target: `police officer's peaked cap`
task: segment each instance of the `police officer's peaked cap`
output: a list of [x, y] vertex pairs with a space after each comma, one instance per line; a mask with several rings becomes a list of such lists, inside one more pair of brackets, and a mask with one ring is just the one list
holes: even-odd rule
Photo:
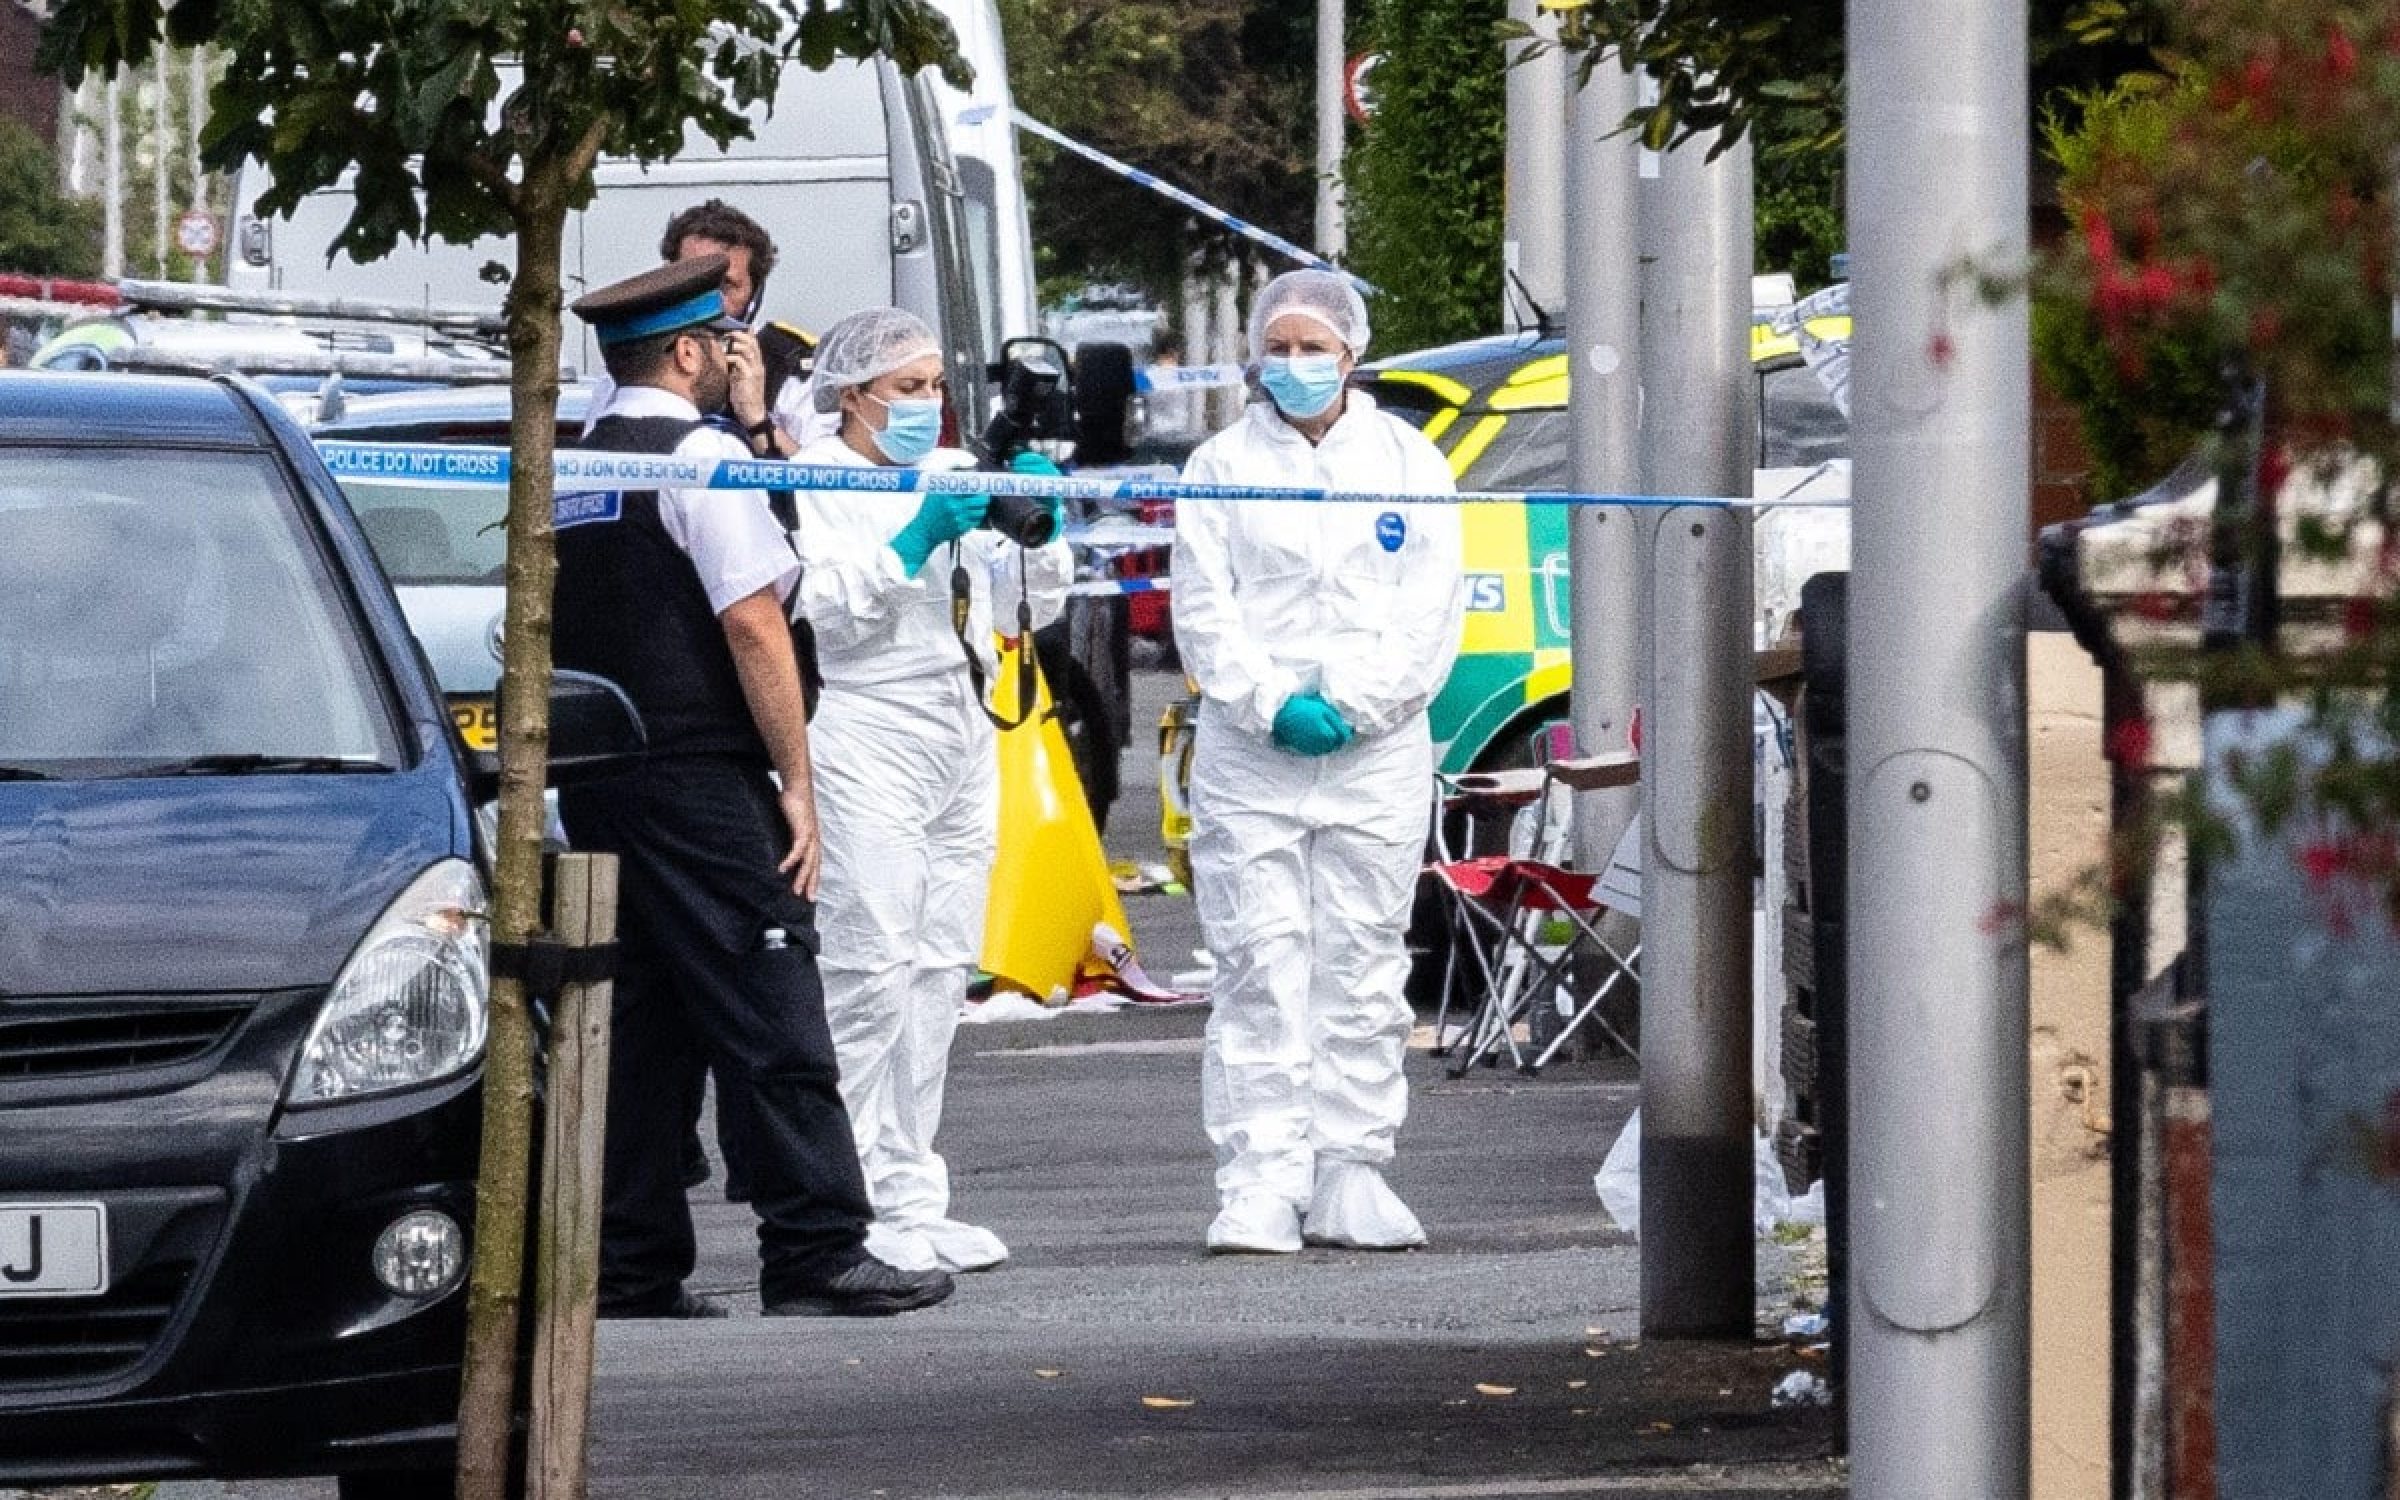
[[733, 330], [747, 326], [726, 315], [720, 286], [729, 263], [726, 254], [713, 253], [672, 262], [593, 291], [570, 305], [573, 311], [591, 324], [599, 344], [606, 346], [697, 328]]

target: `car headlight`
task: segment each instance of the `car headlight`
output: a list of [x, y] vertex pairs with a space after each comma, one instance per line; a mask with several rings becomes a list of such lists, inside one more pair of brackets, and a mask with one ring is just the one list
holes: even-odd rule
[[307, 1037], [286, 1096], [294, 1105], [344, 1099], [429, 1083], [459, 1073], [477, 1061], [485, 1044], [489, 938], [484, 885], [470, 864], [453, 858], [426, 869], [381, 915], [343, 966]]

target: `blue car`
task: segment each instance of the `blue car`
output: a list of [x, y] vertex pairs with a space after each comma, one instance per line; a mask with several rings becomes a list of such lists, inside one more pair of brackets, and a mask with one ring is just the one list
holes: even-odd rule
[[[238, 381], [0, 372], [0, 1483], [341, 1472], [344, 1496], [449, 1494], [477, 1152], [487, 976], [486, 876], [470, 814], [496, 769], [468, 751], [366, 539], [304, 433], [264, 391]], [[625, 768], [639, 752], [639, 723], [608, 684], [564, 681], [556, 755], [595, 775]]]

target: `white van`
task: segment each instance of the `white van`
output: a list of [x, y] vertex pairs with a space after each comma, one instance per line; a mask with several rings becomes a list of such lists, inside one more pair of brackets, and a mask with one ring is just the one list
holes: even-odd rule
[[[787, 67], [772, 108], [751, 107], [752, 135], [721, 148], [695, 129], [676, 158], [653, 165], [604, 158], [592, 203], [568, 218], [563, 271], [567, 298], [657, 265], [661, 232], [675, 211], [718, 196], [760, 221], [777, 244], [779, 268], [764, 291], [767, 314], [815, 334], [846, 313], [877, 305], [901, 306], [921, 316], [943, 336], [963, 412], [987, 411], [988, 368], [999, 356], [1001, 327], [980, 300], [994, 277], [971, 248], [967, 200], [930, 73], [911, 78], [881, 58], [818, 70]], [[228, 284], [236, 289], [317, 293], [442, 306], [497, 305], [501, 292], [482, 275], [487, 263], [514, 264], [509, 240], [492, 236], [469, 245], [400, 246], [385, 260], [362, 266], [326, 253], [351, 209], [345, 187], [311, 193], [288, 221], [259, 215], [257, 201], [267, 185], [263, 168], [250, 163], [237, 178]], [[599, 364], [589, 333], [569, 319], [567, 362], [586, 372]]]
[[944, 110], [945, 131], [962, 179], [971, 259], [979, 277], [978, 296], [990, 339], [1038, 331], [1039, 314], [1029, 216], [1015, 125], [1015, 109], [1000, 18], [995, 0], [934, 0], [958, 33], [961, 53], [976, 73], [971, 89], [961, 92], [932, 74], [934, 92]]

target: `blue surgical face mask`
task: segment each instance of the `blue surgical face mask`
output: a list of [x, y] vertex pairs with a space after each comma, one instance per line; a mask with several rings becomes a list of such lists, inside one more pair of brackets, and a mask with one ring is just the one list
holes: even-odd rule
[[913, 465], [928, 455], [939, 445], [944, 403], [934, 398], [885, 400], [871, 396], [886, 407], [887, 421], [885, 426], [871, 434], [876, 447], [895, 465]]
[[1267, 356], [1262, 362], [1260, 381], [1277, 407], [1288, 416], [1302, 420], [1322, 415], [1339, 398], [1344, 384], [1340, 356], [1329, 354], [1310, 354], [1295, 356]]

